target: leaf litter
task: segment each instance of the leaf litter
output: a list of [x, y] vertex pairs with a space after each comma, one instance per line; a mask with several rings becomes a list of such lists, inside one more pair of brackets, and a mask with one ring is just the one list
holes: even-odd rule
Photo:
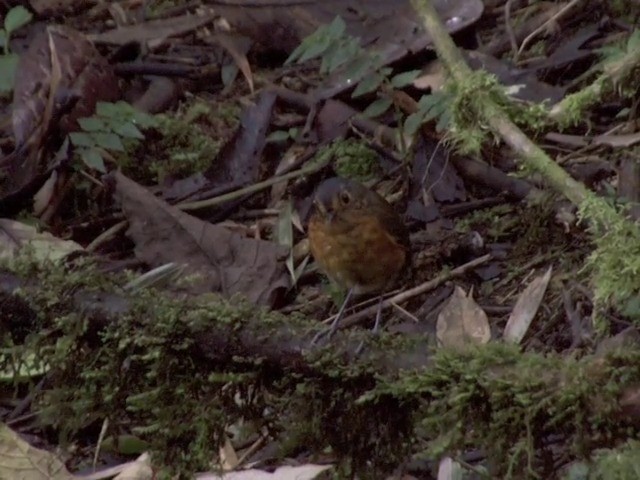
[[[590, 354], [590, 348], [609, 352], [633, 348], [638, 330], [620, 331], [614, 321], [610, 338], [596, 339], [592, 287], [581, 264], [591, 250], [583, 228], [570, 220], [557, 225], [559, 202], [543, 200], [539, 181], [519, 178], [509, 151], [500, 146], [483, 144], [483, 158], [463, 157], [448, 144], [447, 128], [459, 126], [450, 110], [451, 94], [441, 62], [428, 57], [430, 41], [408, 1], [349, 2], [279, 1], [264, 5], [221, 2], [214, 10], [191, 4], [158, 11], [148, 5], [66, 6], [65, 26], [52, 23], [57, 2], [33, 1], [29, 5], [44, 23], [27, 30], [28, 16], [12, 30], [8, 48], [20, 53], [13, 99], [0, 102], [6, 126], [0, 130], [0, 249], [0, 257], [15, 259], [21, 251], [32, 250], [38, 262], [68, 262], [90, 251], [114, 272], [131, 265], [139, 276], [122, 287], [129, 294], [149, 285], [192, 296], [215, 291], [229, 298], [241, 296], [256, 305], [321, 320], [333, 313], [340, 297], [315, 269], [304, 233], [314, 187], [344, 164], [361, 175], [360, 155], [346, 151], [340, 139], [358, 139], [377, 166], [365, 181], [401, 211], [412, 234], [412, 270], [385, 306], [385, 321], [393, 332], [419, 332], [443, 350], [468, 351], [503, 340], [525, 351]], [[573, 24], [556, 5], [468, 1], [434, 1], [448, 31], [465, 37], [465, 56], [474, 69], [493, 72], [511, 100], [527, 105], [560, 104], [570, 91], [596, 71], [600, 44], [609, 45], [612, 57], [632, 54], [638, 35], [632, 34], [620, 45], [615, 38], [628, 34], [620, 22], [605, 26], [577, 11]], [[607, 156], [612, 149], [630, 149], [638, 140], [631, 107], [616, 98], [592, 117], [588, 128], [578, 122], [569, 133], [558, 125], [545, 128], [545, 138], [559, 144], [558, 162], [600, 195], [620, 195], [635, 202], [640, 196], [631, 157], [621, 158], [627, 173], [616, 178]], [[159, 103], [172, 118], [173, 138], [198, 147], [149, 158], [150, 146], [168, 137], [167, 124], [105, 123], [96, 112], [97, 103], [124, 100], [147, 106], [149, 97], [166, 99]], [[296, 467], [232, 472], [238, 478], [313, 478], [324, 469], [299, 458]], [[28, 462], [50, 462], [64, 478], [72, 478], [56, 458], [24, 445], [16, 435], [6, 444], [21, 448]], [[227, 436], [218, 460], [242, 469], [244, 457], [254, 453]], [[446, 456], [440, 460], [438, 478], [459, 478], [470, 463]], [[230, 104], [244, 106], [236, 128], [216, 128], [230, 117]], [[351, 66], [347, 60], [358, 44], [375, 53], [375, 62], [365, 56]], [[634, 412], [638, 392], [630, 387], [622, 398], [623, 411]], [[148, 457], [142, 457], [126, 474], [149, 476]], [[283, 62], [297, 48], [297, 58], [312, 60], [302, 65]], [[536, 269], [547, 270], [523, 288], [523, 278]], [[202, 158], [197, 152], [211, 152], [207, 139], [219, 142], [216, 153]], [[345, 319], [351, 325], [372, 319], [357, 313]], [[638, 308], [633, 299], [621, 311], [633, 318]], [[317, 156], [328, 159], [316, 169], [304, 168]], [[566, 31], [541, 28], [557, 21]], [[314, 41], [303, 39], [324, 24]], [[607, 314], [619, 320], [626, 317], [612, 308]], [[481, 45], [469, 48], [470, 31]], [[183, 211], [184, 202], [197, 202], [198, 207]], [[141, 141], [141, 148], [131, 155], [133, 142]], [[245, 82], [233, 81], [239, 70]], [[118, 313], [127, 308], [116, 301]]]

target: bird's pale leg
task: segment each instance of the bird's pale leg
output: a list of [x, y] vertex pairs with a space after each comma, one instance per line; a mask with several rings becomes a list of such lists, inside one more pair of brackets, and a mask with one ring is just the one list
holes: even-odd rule
[[[372, 330], [372, 334], [378, 334], [382, 316], [383, 295], [380, 295], [379, 301], [378, 303], [374, 326]], [[355, 352], [356, 356], [362, 352], [364, 345], [364, 339], [357, 348]]]
[[319, 339], [325, 335], [326, 335], [329, 340], [333, 335], [337, 329], [340, 321], [343, 316], [350, 301], [351, 297], [353, 293], [353, 288], [348, 290], [348, 291], [344, 301], [338, 313], [335, 318], [332, 322], [328, 330], [322, 330], [315, 335], [311, 342], [312, 345], [316, 343]]
[[379, 300], [378, 304], [374, 327], [373, 327], [372, 331], [373, 335], [378, 333], [382, 317], [383, 294], [382, 296], [381, 294]]

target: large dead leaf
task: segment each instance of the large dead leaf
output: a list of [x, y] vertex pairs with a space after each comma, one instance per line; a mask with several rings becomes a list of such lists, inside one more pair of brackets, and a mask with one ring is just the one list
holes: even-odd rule
[[[260, 48], [290, 52], [299, 45], [302, 39], [313, 32], [321, 25], [330, 23], [336, 16], [340, 16], [347, 24], [347, 33], [361, 40], [362, 45], [372, 47], [382, 53], [391, 62], [411, 52], [419, 51], [431, 42], [424, 30], [421, 21], [412, 6], [410, 0], [330, 0], [320, 1], [280, 0], [265, 2], [257, 2], [253, 0], [229, 0], [216, 5], [216, 12], [227, 20], [233, 29], [253, 39]], [[482, 0], [434, 0], [434, 5], [444, 22], [447, 29], [451, 33], [462, 29], [472, 24], [481, 16], [484, 6]]]
[[467, 296], [462, 288], [456, 287], [446, 306], [442, 310], [438, 316], [436, 330], [438, 341], [445, 347], [460, 349], [472, 344], [487, 344], [491, 337], [490, 326], [486, 314], [478, 305], [471, 296]]
[[115, 195], [121, 203], [123, 211], [130, 224], [127, 234], [134, 241], [136, 257], [154, 267], [170, 262], [180, 263], [188, 266], [190, 272], [199, 274], [200, 280], [193, 283], [192, 290], [196, 292], [218, 291], [227, 296], [242, 294], [254, 303], [272, 306], [278, 292], [289, 285], [285, 267], [286, 250], [269, 241], [248, 238], [219, 226], [207, 223], [183, 212], [152, 195], [149, 191], [117, 171], [111, 177], [115, 182]]
[[4, 424], [0, 424], [0, 478], [16, 480], [70, 480], [74, 478], [66, 469], [63, 463], [49, 452], [32, 447]]
[[70, 28], [54, 25], [46, 28], [36, 36], [20, 59], [16, 76], [19, 80], [15, 85], [13, 98], [12, 123], [16, 152], [0, 160], [0, 201], [8, 199], [12, 201], [14, 196], [23, 193], [33, 193], [47, 177], [58, 161], [51, 155], [47, 155], [48, 162], [40, 161], [39, 147], [44, 144], [50, 131], [57, 130], [63, 134], [77, 129], [77, 118], [93, 115], [97, 101], [114, 101], [120, 97], [118, 82], [109, 64], [82, 34]]
[[[74, 95], [79, 100], [74, 105], [71, 113], [61, 121], [59, 127], [64, 131], [76, 129], [75, 119], [92, 115], [97, 101], [116, 101], [120, 95], [117, 79], [111, 67], [84, 35], [70, 28], [58, 25], [48, 27], [32, 41], [26, 53], [21, 56], [16, 76], [21, 80], [16, 83], [14, 91], [12, 120], [16, 145], [20, 146], [26, 142], [43, 120], [49, 122], [50, 118], [42, 119], [48, 102], [53, 100], [57, 103], [64, 103], [63, 97]], [[58, 72], [59, 79], [54, 78]], [[58, 80], [56, 85], [52, 80]], [[54, 71], [59, 67], [59, 72]]]
[[524, 337], [534, 317], [537, 312], [551, 277], [552, 267], [549, 267], [545, 274], [534, 279], [525, 289], [519, 297], [508, 320], [503, 334], [503, 338], [506, 342], [518, 344]]

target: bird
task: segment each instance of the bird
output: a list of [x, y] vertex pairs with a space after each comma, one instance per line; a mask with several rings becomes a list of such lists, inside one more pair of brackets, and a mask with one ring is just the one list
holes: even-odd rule
[[403, 220], [382, 196], [357, 181], [340, 177], [325, 179], [317, 188], [313, 200], [314, 210], [308, 222], [308, 239], [311, 253], [320, 269], [335, 283], [347, 290], [345, 299], [327, 332], [318, 332], [311, 344], [327, 333], [329, 340], [335, 332], [353, 295], [379, 294], [379, 302], [373, 331], [377, 333], [380, 325], [383, 293], [395, 284], [410, 262], [410, 244], [408, 231]]

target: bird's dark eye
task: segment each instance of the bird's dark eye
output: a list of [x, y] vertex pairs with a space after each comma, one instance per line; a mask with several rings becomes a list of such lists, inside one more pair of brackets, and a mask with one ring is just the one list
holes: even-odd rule
[[340, 194], [340, 200], [343, 205], [347, 205], [350, 203], [351, 199], [351, 197], [349, 193], [345, 191], [342, 191]]

